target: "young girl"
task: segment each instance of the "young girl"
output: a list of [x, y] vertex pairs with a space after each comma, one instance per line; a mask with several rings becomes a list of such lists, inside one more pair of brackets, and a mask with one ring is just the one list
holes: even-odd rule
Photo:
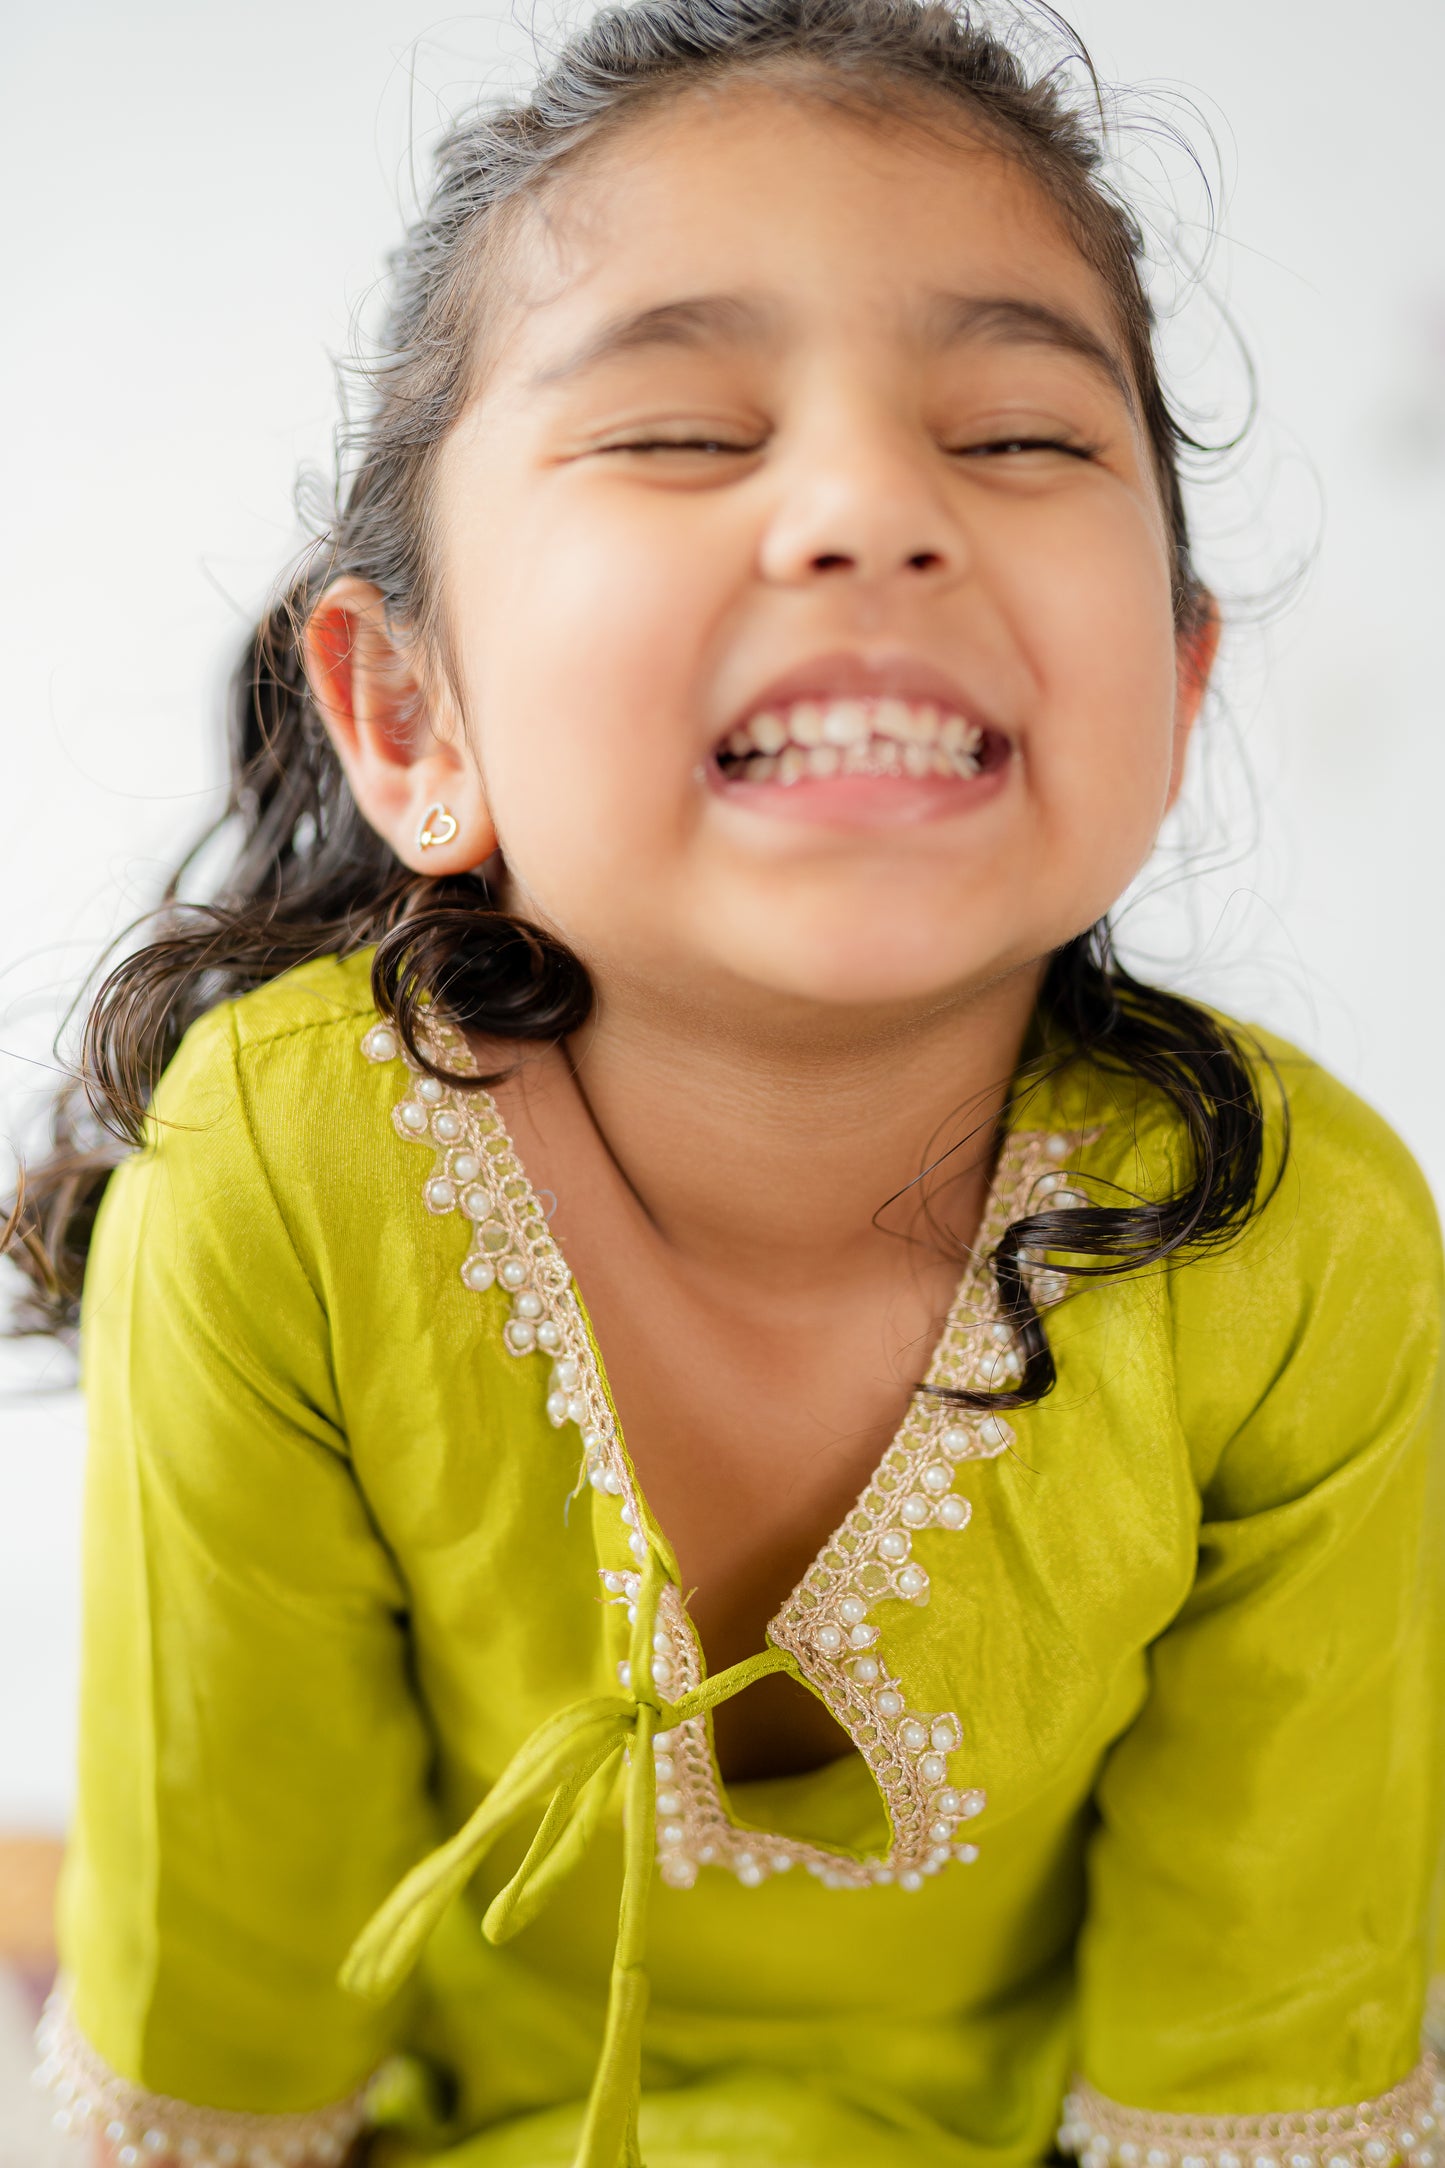
[[[1178, 792], [1219, 626], [1192, 562], [1133, 223], [1102, 180], [1096, 132], [1047, 53], [1032, 74], [1004, 39], [937, 0], [642, 0], [583, 29], [527, 103], [469, 121], [443, 147], [436, 198], [399, 257], [387, 348], [334, 532], [256, 637], [237, 684], [234, 876], [110, 978], [88, 1033], [91, 1104], [136, 1147], [107, 1185], [85, 1278], [84, 1363], [93, 1420], [81, 1781], [42, 2074], [112, 2168], [447, 2163], [449, 2167], [1023, 2168], [1059, 2145], [1091, 2168], [1434, 2168], [1442, 2093], [1420, 2038], [1442, 1808], [1437, 1226], [1419, 1174], [1384, 1124], [1298, 1052], [1125, 975], [1105, 922]], [[30, 1187], [27, 1256], [63, 1311], [109, 1161], [73, 1135]]]

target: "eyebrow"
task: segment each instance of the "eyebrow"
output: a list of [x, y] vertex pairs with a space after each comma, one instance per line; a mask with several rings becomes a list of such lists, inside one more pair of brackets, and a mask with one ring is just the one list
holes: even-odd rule
[[[698, 351], [719, 347], [761, 346], [777, 338], [783, 316], [775, 303], [749, 293], [713, 293], [682, 297], [621, 314], [606, 321], [573, 350], [533, 373], [528, 387], [536, 391], [569, 382], [618, 356], [670, 348]], [[1138, 405], [1130, 371], [1110, 345], [1077, 316], [1051, 305], [1011, 295], [970, 295], [939, 291], [929, 296], [922, 317], [924, 344], [938, 353], [973, 343], [1045, 346], [1083, 359], [1134, 409]]]

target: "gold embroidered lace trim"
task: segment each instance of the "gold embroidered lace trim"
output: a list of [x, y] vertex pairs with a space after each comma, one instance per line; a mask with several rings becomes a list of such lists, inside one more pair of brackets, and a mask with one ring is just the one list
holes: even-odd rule
[[1401, 2083], [1375, 2099], [1331, 2109], [1243, 2118], [1154, 2114], [1123, 2107], [1081, 2083], [1066, 2097], [1058, 2141], [1060, 2151], [1075, 2156], [1083, 2168], [1388, 2168], [1397, 2161], [1409, 2168], [1435, 2168], [1444, 2159], [1441, 2118], [1445, 2118], [1445, 2081], [1437, 2057], [1429, 2051]]
[[[1004, 1452], [1013, 1432], [1000, 1417], [916, 1399], [867, 1488], [768, 1628], [768, 1640], [791, 1655], [864, 1756], [888, 1811], [892, 1841], [884, 1858], [859, 1859], [821, 1845], [743, 1828], [728, 1814], [704, 1715], [655, 1736], [659, 1869], [672, 1887], [689, 1888], [703, 1865], [728, 1867], [746, 1887], [799, 1865], [833, 1888], [894, 1881], [912, 1890], [953, 1861], [973, 1862], [978, 1848], [961, 1833], [986, 1807], [982, 1789], [955, 1787], [947, 1765], [963, 1744], [957, 1713], [912, 1711], [882, 1655], [874, 1609], [888, 1601], [928, 1602], [928, 1574], [911, 1555], [913, 1537], [922, 1528], [964, 1529], [972, 1509], [953, 1487], [958, 1466]], [[646, 1555], [643, 1504], [620, 1439], [572, 1279], [494, 1100], [484, 1089], [458, 1090], [419, 1070], [388, 1025], [369, 1028], [361, 1046], [372, 1062], [405, 1061], [412, 1081], [392, 1117], [399, 1135], [436, 1155], [422, 1194], [429, 1212], [468, 1218], [473, 1231], [460, 1276], [476, 1292], [500, 1286], [513, 1300], [502, 1341], [513, 1356], [542, 1352], [552, 1360], [546, 1411], [555, 1428], [575, 1424], [582, 1436], [582, 1481], [615, 1498], [639, 1569]], [[1062, 1165], [1094, 1132], [1015, 1133], [1006, 1140], [970, 1268], [962, 1279], [926, 1381], [932, 1387], [999, 1384], [1017, 1368], [987, 1259], [1005, 1227], [1029, 1207], [1087, 1202], [1069, 1183]], [[673, 1701], [702, 1682], [702, 1651], [679, 1589], [671, 1583], [662, 1590], [653, 1683]], [[474, 1068], [460, 1035], [440, 1027], [424, 1045], [429, 1059], [465, 1074]], [[1034, 1301], [1042, 1308], [1066, 1293], [1065, 1279], [1036, 1257], [1025, 1262]], [[606, 1597], [634, 1613], [641, 1573], [603, 1570]]]
[[36, 2084], [51, 2091], [57, 2102], [53, 2123], [63, 2132], [103, 2134], [120, 2168], [147, 2168], [151, 2162], [183, 2164], [183, 2168], [290, 2168], [290, 2164], [340, 2163], [367, 2120], [364, 2089], [347, 2099], [304, 2114], [256, 2114], [207, 2108], [153, 2093], [117, 2076], [77, 2030], [69, 2005], [68, 1990], [62, 1982], [47, 2001], [36, 2035], [40, 2058], [35, 2071]]

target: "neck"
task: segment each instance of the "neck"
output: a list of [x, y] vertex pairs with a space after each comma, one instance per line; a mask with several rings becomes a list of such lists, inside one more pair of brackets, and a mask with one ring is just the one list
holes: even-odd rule
[[876, 1262], [897, 1259], [900, 1234], [944, 1254], [972, 1240], [991, 1173], [999, 1121], [1045, 968], [1040, 962], [923, 1016], [846, 1018], [828, 1032], [787, 1019], [760, 1027], [631, 995], [628, 989], [600, 989], [593, 1019], [570, 1043], [574, 1077], [603, 1146], [658, 1235], [686, 1264], [711, 1277], [744, 1273], [755, 1288], [809, 1285], [820, 1292]]

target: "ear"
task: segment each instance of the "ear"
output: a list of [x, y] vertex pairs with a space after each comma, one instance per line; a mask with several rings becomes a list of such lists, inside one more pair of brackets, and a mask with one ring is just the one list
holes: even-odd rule
[[1176, 694], [1171, 765], [1165, 810], [1171, 811], [1181, 791], [1186, 770], [1187, 751], [1214, 666], [1222, 630], [1220, 614], [1214, 596], [1202, 590], [1192, 618], [1176, 637]]
[[[309, 685], [360, 811], [402, 862], [420, 872], [437, 875], [473, 870], [496, 852], [497, 840], [477, 767], [469, 751], [459, 717], [429, 693], [413, 650], [387, 624], [383, 596], [373, 584], [345, 575], [332, 583], [314, 606], [303, 635], [303, 655]], [[421, 835], [439, 830], [447, 839], [423, 846]], [[439, 808], [452, 819], [427, 822]]]

